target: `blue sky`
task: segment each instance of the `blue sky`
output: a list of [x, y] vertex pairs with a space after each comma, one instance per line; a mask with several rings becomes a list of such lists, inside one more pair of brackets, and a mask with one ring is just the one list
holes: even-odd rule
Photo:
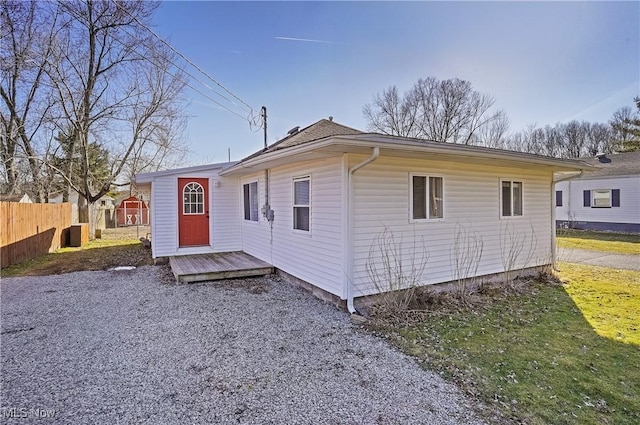
[[[475, 89], [495, 97], [495, 107], [508, 113], [511, 131], [521, 130], [529, 124], [546, 125], [573, 119], [606, 122], [617, 108], [633, 105], [632, 99], [640, 93], [640, 2], [417, 2], [403, 3], [367, 2], [163, 2], [154, 18], [154, 30], [200, 67], [258, 111], [263, 104], [268, 108], [268, 139], [270, 143], [284, 136], [293, 126], [303, 127], [329, 115], [342, 124], [366, 130], [361, 108], [376, 94], [394, 84], [404, 93], [417, 79], [431, 76], [441, 79], [458, 78], [470, 81]], [[228, 147], [233, 161], [239, 159], [263, 147], [263, 132], [252, 132], [247, 122], [223, 109], [194, 91], [188, 89], [189, 106], [185, 112], [190, 116], [186, 137], [191, 153], [187, 165], [226, 161]], [[227, 102], [197, 81], [191, 81], [199, 90], [242, 114], [247, 109]], [[206, 77], [198, 77], [204, 82], [214, 86]]]

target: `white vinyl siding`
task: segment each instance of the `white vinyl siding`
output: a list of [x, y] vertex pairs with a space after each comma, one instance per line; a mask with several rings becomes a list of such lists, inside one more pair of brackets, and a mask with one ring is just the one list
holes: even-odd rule
[[[546, 171], [502, 167], [498, 165], [474, 165], [454, 162], [382, 157], [357, 172], [354, 177], [354, 285], [356, 297], [375, 293], [367, 271], [367, 261], [380, 265], [383, 260], [372, 248], [376, 238], [386, 229], [392, 233], [406, 273], [412, 269], [412, 259], [420, 259], [424, 250], [427, 261], [424, 273], [418, 278], [421, 284], [431, 284], [450, 281], [455, 278], [452, 268], [453, 241], [456, 230], [465, 229], [475, 233], [483, 241], [483, 249], [477, 272], [478, 276], [504, 271], [502, 247], [510, 247], [509, 234], [521, 235], [526, 244], [514, 267], [544, 265], [550, 262], [552, 196], [550, 192], [551, 173]], [[446, 220], [436, 221], [411, 222], [406, 218], [410, 207], [410, 186], [406, 181], [409, 173], [442, 176], [445, 190], [443, 204]], [[523, 214], [521, 220], [501, 220], [500, 192], [502, 179], [521, 182], [526, 189], [523, 193]], [[349, 166], [354, 165], [366, 158], [362, 155], [349, 155]]]
[[[607, 178], [579, 179], [561, 182], [556, 185], [556, 190], [562, 190], [564, 197], [562, 206], [556, 209], [556, 219], [562, 221], [591, 222], [621, 223], [640, 224], [640, 176], [623, 176], [614, 178]], [[595, 190], [611, 190], [615, 189], [619, 190], [619, 207], [603, 208], [593, 208], [593, 194]], [[590, 191], [591, 205], [584, 207], [584, 191]]]
[[[223, 252], [241, 250], [240, 225], [240, 203], [236, 197], [239, 187], [239, 180], [234, 177], [223, 178], [217, 175], [218, 169], [212, 169], [207, 171], [189, 172], [182, 174], [179, 170], [174, 174], [163, 175], [155, 178], [151, 184], [152, 245], [153, 257], [157, 258], [189, 253]], [[210, 245], [201, 247], [178, 248], [178, 204], [179, 200], [178, 179], [183, 177], [209, 178], [210, 240]]]
[[[324, 160], [300, 162], [270, 169], [270, 206], [274, 211], [274, 220], [272, 224], [262, 219], [257, 224], [242, 220], [242, 248], [245, 252], [270, 263], [275, 267], [326, 291], [342, 297], [345, 272], [342, 267], [344, 255], [342, 247], [343, 241], [343, 194], [344, 180], [341, 157]], [[294, 216], [294, 179], [310, 175], [309, 196], [310, 211], [309, 220], [309, 227], [311, 231], [293, 230]], [[242, 177], [242, 183], [258, 180], [259, 192], [264, 190], [264, 172], [258, 172]]]

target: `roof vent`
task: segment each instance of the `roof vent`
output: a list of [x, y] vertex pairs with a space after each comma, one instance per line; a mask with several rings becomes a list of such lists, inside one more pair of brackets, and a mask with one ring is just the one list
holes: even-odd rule
[[333, 116], [329, 116], [329, 118], [328, 118], [330, 122], [333, 122]]
[[292, 135], [298, 132], [300, 127], [298, 126], [295, 127], [288, 131], [287, 135]]

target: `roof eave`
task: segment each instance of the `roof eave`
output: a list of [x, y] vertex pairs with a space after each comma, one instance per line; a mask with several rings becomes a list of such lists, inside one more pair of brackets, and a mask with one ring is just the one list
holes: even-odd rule
[[210, 170], [224, 169], [235, 165], [239, 162], [235, 161], [236, 162], [231, 162], [208, 164], [189, 167], [179, 168], [145, 173], [141, 173], [134, 175], [134, 181], [138, 184], [151, 183], [158, 177], [160, 177], [177, 174], [192, 173]]
[[517, 152], [446, 143], [427, 142], [410, 139], [399, 139], [395, 137], [366, 134], [364, 135], [342, 136], [333, 136], [296, 146], [262, 154], [254, 158], [236, 164], [222, 171], [220, 175], [231, 175], [240, 173], [248, 168], [258, 170], [267, 167], [261, 167], [284, 157], [298, 155], [323, 149], [332, 146], [345, 146], [344, 152], [348, 152], [348, 148], [365, 148], [378, 147], [384, 151], [417, 151], [448, 156], [456, 155], [482, 159], [480, 158], [535, 164], [551, 167], [555, 170], [577, 171], [586, 171], [598, 169], [582, 161], [573, 159], [564, 159], [552, 158]]

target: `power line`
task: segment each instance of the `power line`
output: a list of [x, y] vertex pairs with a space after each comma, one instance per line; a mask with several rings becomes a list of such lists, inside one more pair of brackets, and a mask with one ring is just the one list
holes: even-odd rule
[[156, 38], [192, 66], [237, 100], [243, 104], [250, 109], [253, 114], [254, 108], [240, 98], [201, 68], [172, 46], [145, 24], [139, 20], [136, 16], [133, 15], [125, 8], [118, 4], [117, 0], [112, 0], [115, 5], [122, 10], [133, 19], [142, 27], [148, 31]]
[[[248, 122], [251, 130], [254, 131], [258, 131], [261, 127], [256, 130], [253, 130], [252, 126], [256, 125], [253, 108], [247, 105], [250, 110], [248, 116], [244, 116], [221, 103], [217, 100], [204, 93], [185, 80], [185, 85], [202, 96], [229, 112]], [[165, 68], [153, 60], [148, 56], [143, 55], [136, 51], [135, 47], [127, 45], [112, 33], [110, 33], [109, 36], [124, 47], [136, 52], [140, 59], [145, 60], [150, 62], [163, 72], [175, 78], [179, 78], [177, 75], [170, 72]], [[170, 63], [175, 66], [177, 70], [185, 73], [201, 84], [232, 104], [235, 103], [217, 91], [182, 67], [177, 64], [169, 58], [165, 58]], [[73, 14], [77, 19], [81, 19], [86, 21], [86, 17], [83, 16], [76, 13], [63, 4], [67, 9], [67, 11]], [[117, 7], [124, 9], [113, 0]], [[132, 34], [125, 30], [124, 32], [131, 36]], [[132, 18], [137, 19], [125, 10]], [[162, 40], [161, 41], [171, 48], [167, 43]]]

